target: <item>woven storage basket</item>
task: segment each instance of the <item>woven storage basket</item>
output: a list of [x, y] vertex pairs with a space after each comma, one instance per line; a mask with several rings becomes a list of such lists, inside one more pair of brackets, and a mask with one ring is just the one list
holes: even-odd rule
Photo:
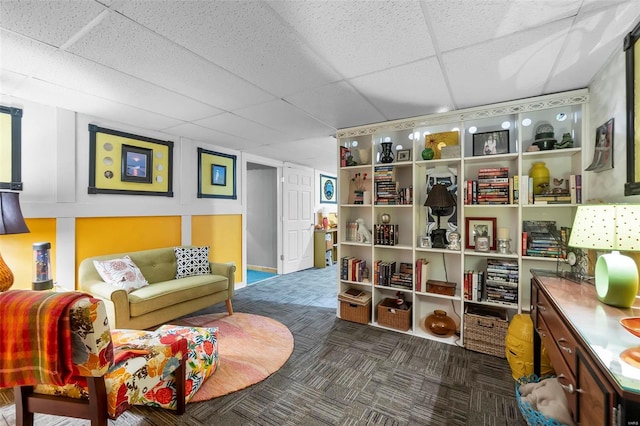
[[396, 299], [386, 298], [377, 305], [377, 317], [378, 324], [384, 326], [407, 332], [411, 327], [411, 310], [412, 308], [409, 302], [406, 302], [409, 307], [407, 310], [401, 310], [396, 308]]
[[467, 306], [464, 316], [464, 345], [467, 349], [503, 358], [505, 358], [505, 340], [508, 329], [508, 318], [506, 310], [498, 308], [472, 307]]
[[556, 376], [548, 375], [540, 377], [535, 375], [526, 376], [519, 378], [515, 383], [515, 387], [516, 399], [520, 410], [528, 426], [563, 426], [563, 424], [554, 419], [548, 417], [544, 415], [539, 411], [533, 408], [533, 406], [528, 402], [523, 401], [519, 389], [521, 385], [529, 383], [536, 383], [544, 379]]
[[367, 324], [369, 323], [371, 316], [371, 301], [364, 305], [340, 301], [340, 317], [341, 319], [358, 323]]

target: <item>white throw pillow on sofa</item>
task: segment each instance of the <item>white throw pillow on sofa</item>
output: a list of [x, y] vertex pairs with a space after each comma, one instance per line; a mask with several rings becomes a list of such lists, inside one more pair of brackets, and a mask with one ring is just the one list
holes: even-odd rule
[[124, 258], [101, 261], [93, 261], [95, 268], [104, 281], [107, 283], [126, 290], [128, 293], [136, 289], [149, 285], [142, 273], [129, 256], [124, 256]]
[[177, 262], [176, 279], [197, 275], [210, 274], [209, 259], [208, 261], [209, 246], [204, 246], [202, 247], [174, 247]]

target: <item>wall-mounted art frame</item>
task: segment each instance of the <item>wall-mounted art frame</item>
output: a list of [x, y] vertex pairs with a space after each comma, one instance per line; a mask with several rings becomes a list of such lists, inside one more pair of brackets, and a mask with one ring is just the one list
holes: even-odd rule
[[337, 178], [335, 177], [320, 174], [320, 203], [337, 204]]
[[509, 130], [500, 130], [497, 131], [478, 133], [473, 134], [473, 156], [481, 156], [488, 155], [505, 154], [509, 153]]
[[613, 168], [613, 157], [614, 127], [614, 119], [612, 118], [605, 123], [597, 128], [595, 134], [595, 140], [594, 155], [591, 164], [584, 171], [590, 171], [599, 172]]
[[636, 58], [640, 58], [640, 43], [637, 42], [640, 38], [640, 22], [635, 27], [624, 39], [624, 47], [626, 59], [626, 94], [627, 116], [627, 179], [624, 192], [625, 196], [636, 195], [640, 195], [640, 94], [636, 94], [636, 87], [640, 88], [640, 67], [635, 67], [635, 62]]
[[476, 249], [476, 237], [489, 237], [488, 245], [490, 250], [496, 250], [496, 218], [488, 217], [465, 217], [466, 242], [465, 247], [468, 249]]
[[397, 161], [411, 161], [411, 150], [407, 149], [403, 149], [405, 150], [398, 150], [397, 153]]
[[117, 194], [132, 195], [173, 196], [172, 186], [173, 180], [173, 142], [160, 140], [105, 128], [90, 124], [89, 183], [88, 194]]
[[21, 121], [23, 113], [23, 109], [3, 106], [0, 105], [0, 189], [19, 190], [23, 190], [23, 185], [21, 179]]
[[198, 189], [197, 198], [212, 198], [237, 199], [236, 186], [236, 164], [237, 156], [208, 150], [202, 148], [198, 148]]

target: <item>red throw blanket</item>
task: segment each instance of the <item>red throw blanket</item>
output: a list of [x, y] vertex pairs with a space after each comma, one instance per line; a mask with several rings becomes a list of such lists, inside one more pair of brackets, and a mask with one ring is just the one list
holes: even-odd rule
[[90, 295], [77, 292], [67, 292], [59, 293], [46, 291], [12, 290], [0, 294], [0, 388], [41, 383], [63, 385], [71, 377], [72, 367], [72, 355], [69, 308], [76, 300]]

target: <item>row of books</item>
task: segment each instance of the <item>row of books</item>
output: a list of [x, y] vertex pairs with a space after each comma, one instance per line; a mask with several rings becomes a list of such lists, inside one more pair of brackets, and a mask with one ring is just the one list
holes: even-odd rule
[[425, 258], [418, 258], [415, 263], [415, 278], [416, 286], [415, 290], [418, 292], [426, 292], [426, 283], [429, 277], [429, 261]]
[[346, 241], [355, 242], [363, 242], [362, 239], [362, 235], [358, 233], [358, 224], [355, 222], [347, 222], [346, 225], [345, 233], [345, 237]]
[[545, 221], [523, 220], [522, 246], [527, 256], [542, 257], [549, 257], [556, 258], [565, 256], [562, 249], [562, 232], [565, 232], [565, 237], [568, 242], [568, 235], [566, 235], [568, 228], [564, 228], [564, 231], [558, 231], [555, 221]]
[[398, 244], [398, 238], [399, 224], [374, 224], [374, 245], [381, 245], [394, 246]]
[[522, 204], [582, 204], [582, 178], [580, 174], [571, 174], [567, 180], [564, 187], [557, 187], [542, 194], [537, 195], [533, 193], [533, 179], [527, 175], [523, 175], [520, 184], [520, 192], [528, 195], [521, 200]]
[[509, 259], [500, 259], [488, 258], [487, 262], [486, 277], [484, 289], [484, 296], [486, 301], [495, 303], [508, 304], [517, 304], [518, 298], [519, 270], [517, 260]]
[[368, 279], [368, 270], [366, 267], [366, 261], [352, 256], [341, 257], [340, 268], [340, 279], [343, 280], [358, 282], [363, 282], [364, 278]]
[[484, 301], [516, 307], [518, 302], [518, 285], [513, 286], [503, 283], [495, 282], [487, 279], [487, 271], [478, 271], [468, 270], [464, 272], [463, 283], [463, 291], [464, 299], [475, 302], [479, 302]]

